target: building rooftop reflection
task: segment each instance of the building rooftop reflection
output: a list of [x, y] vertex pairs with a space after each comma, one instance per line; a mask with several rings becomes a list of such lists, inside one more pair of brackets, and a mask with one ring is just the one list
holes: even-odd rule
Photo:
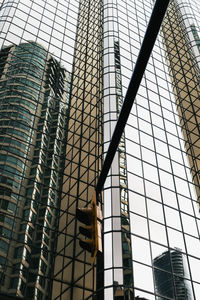
[[154, 271], [156, 290], [159, 295], [159, 300], [164, 300], [166, 296], [173, 299], [182, 300], [190, 300], [192, 299], [191, 295], [191, 291], [186, 278], [188, 277], [187, 270], [183, 255], [180, 249], [176, 248], [174, 250], [170, 250], [163, 253], [154, 259]]

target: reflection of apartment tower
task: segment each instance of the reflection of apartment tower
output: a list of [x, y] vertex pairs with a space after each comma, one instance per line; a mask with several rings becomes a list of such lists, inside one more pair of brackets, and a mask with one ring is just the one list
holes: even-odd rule
[[194, 24], [188, 26], [185, 22], [184, 16], [182, 15], [181, 6], [177, 0], [172, 1], [162, 27], [168, 62], [176, 100], [182, 128], [192, 173], [193, 179], [196, 186], [196, 191], [200, 202], [200, 179], [199, 175], [200, 171], [200, 132], [199, 128], [200, 118], [199, 110], [200, 104], [200, 87], [199, 83], [200, 77], [200, 70], [191, 45], [191, 39], [189, 36], [189, 31], [191, 31], [193, 35], [192, 39], [194, 40], [196, 45], [194, 47], [199, 47], [199, 38], [197, 30]]
[[27, 299], [44, 299], [51, 288], [50, 280], [52, 272], [51, 265], [53, 260], [54, 242], [54, 231], [57, 224], [57, 211], [60, 199], [61, 173], [63, 153], [63, 142], [66, 130], [66, 115], [68, 107], [67, 80], [67, 73], [54, 58], [49, 55], [45, 49], [36, 43], [31, 42], [5, 48], [0, 53], [0, 84], [1, 88], [0, 95], [0, 178], [0, 234], [1, 291]]
[[176, 249], [171, 251], [167, 251], [162, 254], [154, 259], [154, 271], [156, 290], [159, 296], [158, 300], [164, 300], [166, 296], [173, 299], [182, 300], [192, 300], [190, 288], [187, 283], [186, 277], [188, 277], [184, 260], [183, 256], [179, 249]]
[[[164, 37], [158, 36], [130, 115], [104, 186], [103, 196], [103, 253], [91, 267], [91, 254], [79, 247], [79, 223], [76, 218], [76, 207], [88, 207], [101, 169], [102, 159], [109, 145], [152, 10], [153, 0], [54, 0], [48, 1], [26, 0], [4, 1], [0, 8], [0, 41], [4, 46], [0, 56], [1, 90], [0, 151], [0, 167], [3, 176], [0, 185], [1, 209], [4, 214], [0, 214], [0, 265], [1, 293], [23, 296], [27, 300], [72, 300], [155, 299], [158, 295], [154, 280], [157, 275], [169, 274], [166, 269], [153, 265], [154, 258], [160, 253], [177, 246], [181, 248], [186, 256], [190, 272], [187, 278], [190, 283], [193, 299], [197, 300], [199, 295], [200, 279], [195, 267], [200, 269], [199, 218], [191, 175], [188, 168], [187, 153], [189, 154], [195, 182], [197, 183], [198, 159], [193, 164], [193, 158], [198, 158], [197, 126], [198, 122], [197, 88], [198, 66], [191, 63], [192, 51], [188, 51], [189, 43], [185, 26], [186, 14], [183, 23], [175, 2], [172, 1], [162, 32]], [[167, 53], [177, 102], [185, 137], [181, 132], [164, 49]], [[191, 46], [198, 40], [198, 24], [196, 20], [188, 25], [189, 38], [194, 37]], [[170, 278], [174, 287], [186, 285], [186, 280], [176, 271]], [[68, 97], [67, 73], [54, 57], [59, 58], [73, 76]], [[197, 0], [183, 0], [182, 2], [193, 5]], [[187, 152], [182, 143], [186, 139]], [[64, 136], [66, 150], [62, 148]], [[48, 52], [38, 44], [45, 45]], [[178, 286], [177, 277], [182, 283]], [[175, 268], [171, 262], [171, 271]], [[153, 268], [158, 270], [155, 276]], [[34, 43], [24, 43], [30, 40]]]
[[66, 157], [60, 215], [57, 251], [55, 262], [53, 293], [53, 299], [86, 299], [92, 296], [96, 288], [96, 268], [91, 265], [91, 258], [89, 253], [80, 248], [79, 243], [78, 226], [75, 214], [77, 207], [86, 207], [91, 200], [101, 167], [102, 141], [102, 65], [101, 59], [102, 55], [102, 6], [101, 1], [92, 0], [80, 1], [79, 12], [79, 16], [77, 28], [76, 45], [72, 81], [70, 110], [66, 152]]
[[[131, 247], [130, 224], [129, 216], [128, 193], [128, 187], [127, 164], [126, 157], [125, 134], [123, 133], [119, 144], [118, 151], [118, 161], [119, 183], [119, 198], [121, 218], [122, 240], [122, 249], [123, 271], [123, 278], [126, 288], [121, 291], [116, 289], [115, 296], [117, 300], [116, 293], [122, 292], [124, 297], [127, 299], [131, 299], [133, 296], [133, 292], [132, 283], [133, 279], [132, 268], [132, 251]], [[121, 70], [120, 55], [119, 41], [115, 38], [114, 45], [115, 71], [116, 91], [116, 106], [117, 116], [120, 111], [123, 103], [122, 90]]]

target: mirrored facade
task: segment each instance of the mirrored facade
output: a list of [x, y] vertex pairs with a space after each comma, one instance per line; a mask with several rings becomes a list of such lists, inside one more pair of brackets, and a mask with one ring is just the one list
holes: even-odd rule
[[60, 202], [64, 156], [64, 141], [66, 136], [69, 99], [69, 74], [43, 47], [33, 41], [3, 48], [0, 53], [1, 69], [0, 113], [1, 117], [0, 126], [0, 137], [1, 141], [0, 152], [0, 189], [1, 201], [0, 226], [1, 238], [0, 242], [1, 278], [1, 292], [7, 293], [27, 298], [38, 299], [46, 298], [51, 288], [50, 281], [55, 248], [54, 239], [55, 233], [58, 223], [58, 209]]
[[100, 202], [103, 213], [103, 252], [92, 267], [90, 254], [79, 247], [79, 225], [75, 213], [77, 207], [86, 207], [90, 203], [123, 101], [154, 4], [154, 0], [41, 0], [2, 0], [0, 7], [0, 160], [0, 294], [15, 296], [23, 299], [62, 300], [66, 299], [165, 300], [198, 300], [200, 292], [200, 266], [199, 159], [200, 150], [199, 137], [200, 12], [198, 0], [171, 0], [165, 19], [157, 39], [105, 185]]
[[[122, 162], [121, 156], [122, 150], [120, 146], [105, 186], [104, 197], [104, 293], [105, 299], [133, 299], [137, 297], [147, 299], [199, 299], [199, 280], [198, 275], [199, 255], [199, 221], [198, 144], [199, 135], [198, 128], [199, 74], [199, 53], [198, 48], [199, 18], [199, 9], [196, 1], [171, 1], [160, 33], [158, 37], [151, 56], [133, 108], [125, 130], [125, 154]], [[105, 142], [104, 151], [106, 152], [118, 114], [119, 84], [124, 98], [152, 9], [153, 1], [111, 1], [104, 1], [104, 112], [109, 121], [104, 123], [104, 138]], [[184, 265], [188, 273], [181, 273], [180, 280], [186, 284], [188, 293], [180, 295], [177, 290], [177, 277], [173, 267], [172, 259], [169, 260], [170, 293], [165, 292], [158, 288], [159, 276], [163, 270], [158, 264], [155, 268], [155, 260], [164, 253], [173, 253], [175, 248], [180, 248], [180, 254], [184, 261]], [[115, 68], [116, 43], [120, 54], [120, 72]], [[127, 272], [127, 262], [124, 255], [124, 246], [127, 252], [126, 257], [132, 260], [128, 272], [130, 277], [124, 277]], [[124, 173], [122, 178], [121, 171], [121, 163], [124, 167]], [[124, 226], [124, 214], [126, 214], [126, 230]], [[129, 237], [124, 244], [124, 234]]]
[[[180, 249], [177, 248], [172, 251], [167, 251], [163, 253], [159, 256], [154, 259], [154, 272], [156, 288], [158, 294], [166, 296], [170, 298], [183, 299], [191, 299], [191, 293], [190, 288], [187, 284], [186, 278], [188, 277], [188, 273], [186, 269], [184, 260]], [[160, 297], [158, 299], [162, 300], [164, 298]]]

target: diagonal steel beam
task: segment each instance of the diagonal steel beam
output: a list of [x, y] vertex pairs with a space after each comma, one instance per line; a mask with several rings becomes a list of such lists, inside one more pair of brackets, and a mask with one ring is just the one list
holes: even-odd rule
[[104, 184], [110, 168], [118, 146], [123, 132], [136, 96], [138, 90], [144, 73], [155, 42], [170, 0], [156, 0], [150, 19], [141, 47], [135, 66], [129, 85], [119, 117], [109, 146], [99, 178], [96, 187], [96, 191], [97, 195], [102, 191]]

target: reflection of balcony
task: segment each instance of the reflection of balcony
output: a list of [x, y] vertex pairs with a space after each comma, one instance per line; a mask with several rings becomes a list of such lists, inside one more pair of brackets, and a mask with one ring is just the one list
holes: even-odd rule
[[132, 270], [131, 265], [129, 269], [125, 268], [124, 269], [124, 275], [127, 276], [131, 276], [132, 274]]
[[[121, 210], [121, 212], [124, 218], [127, 218], [128, 221], [128, 217], [127, 206], [123, 205], [125, 206], [122, 208], [125, 208]], [[127, 210], [124, 210], [125, 209]]]

